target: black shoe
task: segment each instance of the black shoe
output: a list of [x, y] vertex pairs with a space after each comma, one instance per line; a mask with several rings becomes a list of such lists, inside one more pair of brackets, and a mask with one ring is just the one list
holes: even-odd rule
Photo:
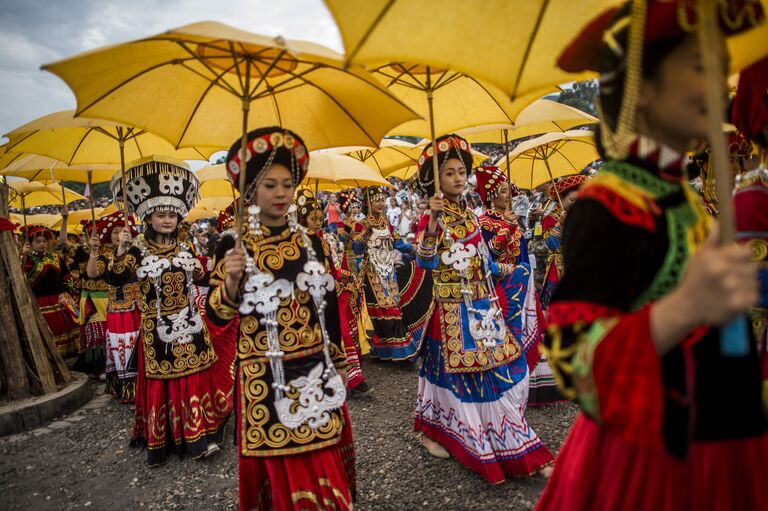
[[352, 398], [367, 396], [369, 394], [373, 391], [373, 387], [368, 385], [365, 381], [363, 381], [351, 391], [350, 396]]

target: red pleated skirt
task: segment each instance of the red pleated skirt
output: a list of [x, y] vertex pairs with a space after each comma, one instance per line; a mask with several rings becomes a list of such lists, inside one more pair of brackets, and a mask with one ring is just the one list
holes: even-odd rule
[[135, 404], [132, 444], [143, 443], [148, 447], [148, 465], [153, 466], [163, 463], [168, 452], [190, 455], [194, 459], [203, 457], [210, 443], [221, 443], [224, 426], [233, 408], [234, 380], [234, 363], [237, 347], [230, 337], [212, 336], [212, 343], [218, 359], [211, 367], [197, 373], [169, 379], [151, 379], [146, 377], [143, 344], [140, 352]]
[[241, 511], [256, 511], [323, 510], [351, 510], [356, 489], [354, 446], [346, 403], [344, 407], [345, 424], [339, 444], [314, 451], [295, 455], [268, 457], [246, 457], [239, 454], [239, 494]]
[[80, 327], [75, 321], [72, 315], [59, 301], [58, 295], [52, 295], [50, 296], [37, 296], [36, 300], [41, 312], [53, 335], [57, 349], [63, 358], [77, 356], [79, 349]]
[[768, 484], [764, 481], [768, 470], [768, 434], [757, 437], [713, 442], [697, 442], [692, 444], [688, 458], [680, 461], [663, 452], [632, 444], [581, 414], [577, 419], [557, 458], [554, 471], [536, 507], [538, 511], [768, 511]]
[[358, 319], [354, 313], [350, 301], [351, 295], [349, 291], [342, 291], [337, 294], [339, 305], [340, 325], [342, 341], [346, 357], [347, 383], [347, 390], [350, 391], [360, 385], [364, 380], [361, 364], [362, 357], [360, 347], [358, 340], [358, 327], [357, 323]]

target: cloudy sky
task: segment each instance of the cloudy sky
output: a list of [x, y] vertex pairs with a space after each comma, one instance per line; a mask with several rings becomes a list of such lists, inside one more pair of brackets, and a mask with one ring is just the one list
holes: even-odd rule
[[323, 44], [341, 53], [342, 44], [331, 15], [321, 0], [37, 0], [0, 0], [0, 134], [9, 132], [18, 126], [43, 115], [56, 111], [75, 108], [75, 99], [69, 88], [54, 75], [40, 70], [41, 65], [109, 44], [138, 39], [190, 23], [210, 20], [222, 22], [238, 28], [265, 35], [282, 35], [287, 38], [307, 40]]

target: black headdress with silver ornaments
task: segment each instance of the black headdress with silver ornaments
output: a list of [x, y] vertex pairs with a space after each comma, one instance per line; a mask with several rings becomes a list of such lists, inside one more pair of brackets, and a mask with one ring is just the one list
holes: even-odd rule
[[[248, 132], [245, 170], [246, 174], [246, 187], [244, 195], [245, 200], [255, 204], [254, 195], [262, 180], [265, 172], [273, 163], [281, 164], [289, 169], [294, 187], [297, 187], [307, 173], [309, 162], [309, 154], [303, 140], [297, 135], [291, 131], [280, 127], [267, 127]], [[239, 186], [239, 176], [243, 166], [241, 162], [241, 141], [237, 140], [231, 147], [226, 157], [226, 166], [229, 177], [235, 186]]]
[[[162, 156], [150, 156], [130, 163], [125, 175], [127, 207], [141, 220], [145, 220], [155, 211], [173, 211], [182, 217], [186, 217], [199, 198], [199, 182], [197, 178], [185, 162]], [[122, 181], [119, 174], [112, 180], [111, 189], [116, 202], [122, 202]]]

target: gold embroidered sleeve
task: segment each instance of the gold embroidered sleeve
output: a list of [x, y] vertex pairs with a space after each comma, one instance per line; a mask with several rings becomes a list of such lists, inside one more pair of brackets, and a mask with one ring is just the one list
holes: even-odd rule
[[221, 325], [230, 321], [236, 317], [239, 313], [239, 305], [234, 303], [228, 298], [223, 281], [210, 289], [206, 305], [206, 311], [210, 319], [216, 324]]
[[329, 352], [334, 365], [336, 367], [340, 369], [346, 367], [346, 356], [340, 343], [331, 342], [329, 345]]
[[122, 275], [126, 273], [134, 273], [139, 265], [135, 255], [130, 251], [122, 256], [115, 256], [108, 267], [110, 272], [116, 275]]

